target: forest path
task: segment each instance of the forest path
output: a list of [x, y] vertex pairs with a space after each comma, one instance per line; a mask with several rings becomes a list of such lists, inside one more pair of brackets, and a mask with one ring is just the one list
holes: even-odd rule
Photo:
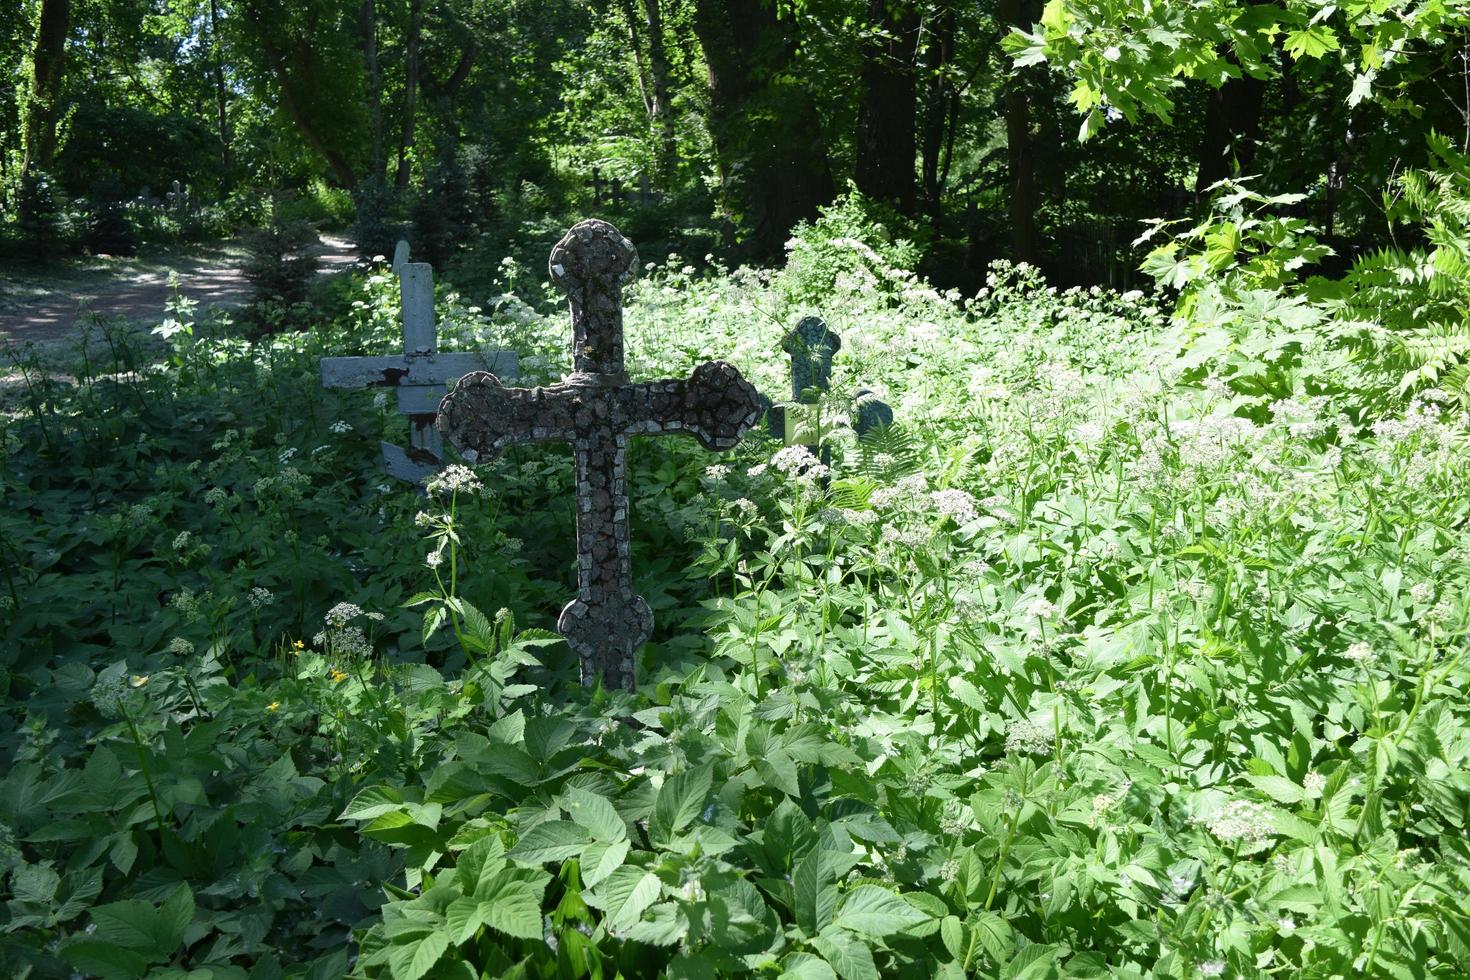
[[[227, 243], [189, 252], [146, 260], [102, 259], [101, 263], [116, 263], [116, 270], [94, 263], [69, 279], [64, 286], [44, 279], [27, 281], [15, 276], [14, 283], [0, 282], [0, 347], [15, 343], [71, 340], [79, 318], [88, 314], [122, 318], [138, 325], [154, 325], [166, 316], [166, 304], [174, 297], [169, 275], [178, 274], [180, 293], [201, 304], [237, 305], [247, 297], [251, 289], [242, 272], [243, 253], [236, 243]], [[324, 233], [314, 251], [320, 256], [322, 274], [342, 271], [357, 261], [354, 245], [344, 238]]]

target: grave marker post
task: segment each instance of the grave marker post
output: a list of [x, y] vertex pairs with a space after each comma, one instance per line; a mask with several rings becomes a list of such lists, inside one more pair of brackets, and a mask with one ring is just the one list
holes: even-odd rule
[[[778, 404], [762, 395], [766, 407], [768, 432], [774, 438], [781, 439], [789, 445], [798, 444], [807, 445], [815, 455], [820, 433], [820, 415], [822, 399], [830, 389], [833, 359], [841, 347], [840, 337], [818, 316], [804, 317], [783, 339], [782, 348], [791, 355], [792, 385], [792, 402], [786, 405]], [[854, 398], [856, 412], [852, 427], [859, 437], [878, 427], [893, 424], [893, 410], [864, 387], [856, 392]]]
[[320, 360], [322, 386], [330, 388], [390, 387], [396, 389], [398, 410], [409, 418], [409, 445], [404, 447], [385, 442], [380, 445], [388, 474], [407, 481], [421, 483], [442, 467], [443, 443], [435, 424], [438, 405], [448, 385], [471, 371], [488, 368], [513, 379], [518, 371], [518, 359], [516, 353], [505, 351], [439, 353], [434, 312], [432, 265], [408, 261], [408, 244], [399, 240], [392, 267], [400, 277], [403, 354], [378, 357], [331, 357]]
[[546, 440], [572, 443], [576, 469], [576, 520], [578, 595], [561, 611], [557, 628], [579, 659], [583, 684], [599, 678], [610, 687], [633, 688], [635, 651], [650, 637], [654, 618], [645, 600], [634, 591], [630, 558], [626, 450], [630, 435], [687, 434], [712, 451], [732, 449], [760, 414], [759, 394], [732, 365], [717, 360], [697, 366], [688, 378], [630, 383], [625, 368], [621, 288], [637, 271], [637, 256], [632, 244], [609, 223], [594, 219], [577, 223], [552, 250], [549, 262], [551, 278], [567, 294], [573, 329], [573, 372], [557, 384], [529, 389], [504, 387], [494, 373], [478, 372], [462, 378], [439, 406], [438, 426], [447, 439], [473, 463], [490, 460], [509, 444]]

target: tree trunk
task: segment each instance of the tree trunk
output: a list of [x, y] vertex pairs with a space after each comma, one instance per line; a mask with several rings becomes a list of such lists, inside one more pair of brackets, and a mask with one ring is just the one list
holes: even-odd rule
[[649, 63], [652, 87], [652, 104], [651, 119], [659, 133], [660, 145], [658, 164], [659, 174], [668, 183], [677, 167], [677, 148], [672, 107], [669, 62], [664, 41], [660, 0], [643, 0], [646, 30], [649, 48]]
[[958, 90], [945, 73], [954, 60], [956, 17], [953, 6], [946, 4], [938, 13], [925, 53], [925, 65], [928, 76], [925, 93], [922, 132], [922, 189], [924, 205], [929, 215], [936, 220], [941, 217], [941, 200], [948, 173], [948, 162], [953, 142], [953, 127], [957, 121]]
[[915, 201], [916, 90], [914, 65], [919, 29], [919, 14], [912, 0], [868, 0], [869, 25], [883, 32], [866, 46], [862, 63], [856, 145], [855, 182], [858, 189], [869, 197], [895, 204], [902, 213], [912, 214]]
[[411, 0], [409, 8], [409, 21], [406, 46], [406, 69], [405, 92], [397, 161], [396, 186], [401, 189], [408, 187], [410, 174], [409, 155], [414, 143], [416, 106], [420, 69], [420, 46], [422, 26], [422, 0]]
[[367, 92], [371, 141], [370, 172], [374, 180], [381, 180], [385, 174], [386, 162], [384, 142], [381, 99], [382, 93], [382, 81], [377, 48], [378, 21], [375, 0], [363, 0], [363, 45], [364, 59], [367, 76]]
[[791, 228], [801, 219], [816, 219], [819, 207], [833, 199], [833, 186], [819, 114], [805, 82], [794, 70], [797, 39], [792, 21], [779, 19], [774, 4], [764, 0], [695, 0], [694, 25], [707, 65], [710, 102], [710, 129], [716, 148], [726, 210], [753, 230], [745, 245], [754, 259], [775, 259], [782, 255]]
[[1246, 75], [1228, 81], [1210, 95], [1198, 165], [1195, 193], [1197, 203], [1204, 199], [1206, 189], [1219, 180], [1248, 171], [1260, 140], [1265, 81]]
[[56, 148], [56, 132], [60, 111], [61, 90], [65, 64], [65, 45], [70, 25], [70, 0], [42, 0], [37, 34], [33, 57], [33, 70], [30, 100], [27, 113], [25, 151], [22, 172], [49, 171], [54, 163]]
[[[1012, 229], [1012, 247], [1015, 261], [1035, 264], [1039, 259], [1039, 246], [1035, 223], [1039, 200], [1037, 187], [1030, 103], [1024, 76], [1031, 72], [1013, 67], [1007, 73], [1004, 96], [1009, 177], [1009, 212]], [[1000, 6], [1003, 24], [1029, 29], [1041, 15], [1039, 0], [1001, 0]]]
[[210, 28], [210, 40], [212, 49], [217, 123], [220, 144], [222, 169], [227, 176], [232, 168], [231, 137], [227, 109], [227, 93], [224, 73], [223, 54], [223, 46], [220, 39], [218, 8], [217, 0], [210, 0], [209, 6]]

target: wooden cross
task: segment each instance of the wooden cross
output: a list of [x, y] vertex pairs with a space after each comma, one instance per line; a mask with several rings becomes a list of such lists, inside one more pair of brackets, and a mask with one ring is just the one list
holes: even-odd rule
[[385, 442], [380, 445], [388, 474], [407, 481], [422, 482], [440, 470], [444, 447], [435, 423], [438, 405], [449, 385], [470, 371], [488, 369], [503, 377], [515, 378], [518, 370], [517, 354], [506, 351], [472, 352], [438, 352], [434, 317], [432, 267], [429, 263], [409, 263], [407, 242], [398, 242], [392, 267], [400, 278], [404, 354], [378, 357], [328, 357], [320, 361], [321, 382], [327, 388], [395, 387], [399, 411], [410, 418], [410, 444], [406, 448]]
[[493, 373], [478, 372], [462, 378], [440, 405], [437, 425], [446, 438], [473, 463], [487, 461], [509, 444], [542, 440], [570, 441], [575, 456], [578, 595], [561, 612], [557, 628], [579, 659], [584, 684], [600, 676], [607, 687], [634, 687], [634, 653], [650, 637], [654, 618], [645, 600], [634, 592], [630, 565], [626, 449], [630, 435], [687, 434], [715, 452], [732, 448], [760, 414], [759, 395], [734, 367], [720, 360], [702, 364], [686, 379], [630, 383], [624, 368], [621, 288], [637, 270], [637, 256], [632, 244], [610, 224], [596, 219], [579, 222], [550, 252], [550, 276], [568, 296], [572, 324], [574, 373], [546, 388], [505, 388]]
[[[782, 348], [792, 356], [792, 405], [780, 405], [762, 395], [766, 410], [768, 430], [771, 435], [789, 444], [817, 442], [812, 430], [819, 430], [818, 420], [812, 418], [820, 409], [821, 398], [829, 390], [834, 356], [841, 347], [840, 337], [828, 328], [820, 317], [804, 317], [783, 339]], [[857, 411], [853, 427], [859, 437], [878, 427], [892, 425], [894, 417], [892, 409], [864, 387], [854, 394]]]

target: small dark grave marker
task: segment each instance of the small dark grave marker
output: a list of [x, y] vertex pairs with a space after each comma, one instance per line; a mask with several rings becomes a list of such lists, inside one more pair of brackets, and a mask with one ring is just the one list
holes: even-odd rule
[[518, 355], [507, 351], [469, 352], [438, 352], [434, 315], [432, 269], [431, 264], [409, 262], [407, 242], [398, 242], [392, 268], [400, 276], [402, 330], [405, 348], [403, 355], [323, 358], [320, 364], [321, 382], [327, 388], [395, 387], [399, 411], [410, 418], [410, 445], [403, 447], [384, 442], [380, 445], [388, 474], [407, 481], [422, 482], [442, 467], [442, 440], [434, 423], [439, 403], [450, 384], [471, 371], [488, 369], [512, 379], [518, 372]]
[[573, 332], [574, 373], [546, 388], [505, 388], [493, 373], [478, 372], [462, 378], [439, 407], [438, 426], [443, 435], [472, 462], [488, 461], [509, 444], [543, 440], [566, 441], [573, 445], [577, 479], [578, 596], [561, 611], [557, 628], [579, 659], [584, 684], [600, 676], [609, 687], [633, 688], [635, 652], [650, 637], [654, 618], [645, 600], [634, 592], [630, 565], [626, 450], [630, 435], [688, 434], [715, 451], [731, 449], [760, 415], [759, 394], [733, 366], [719, 360], [702, 364], [686, 379], [631, 383], [624, 369], [622, 287], [637, 271], [637, 256], [632, 244], [609, 223], [593, 219], [576, 224], [552, 250], [549, 262], [551, 277], [568, 296]]
[[[792, 356], [792, 402], [780, 405], [762, 395], [769, 433], [789, 445], [800, 444], [815, 448], [819, 442], [821, 401], [830, 387], [833, 360], [841, 345], [840, 337], [819, 316], [804, 317], [783, 339], [782, 348]], [[894, 417], [892, 409], [864, 387], [855, 393], [856, 415], [852, 425], [859, 437], [878, 427], [892, 425]]]

